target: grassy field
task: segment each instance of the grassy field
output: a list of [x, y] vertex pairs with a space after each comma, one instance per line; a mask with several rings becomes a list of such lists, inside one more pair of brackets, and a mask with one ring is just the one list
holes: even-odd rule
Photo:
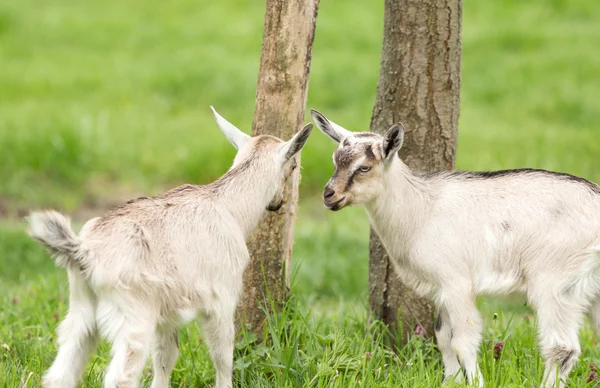
[[[247, 336], [240, 338], [235, 351], [235, 376], [238, 387], [383, 387], [430, 388], [441, 384], [442, 371], [441, 360], [432, 342], [417, 336], [396, 355], [382, 339], [382, 326], [367, 316], [367, 227], [360, 208], [328, 215], [318, 207], [301, 212], [298, 224], [292, 299], [281, 314], [269, 318], [266, 334], [272, 337], [265, 345], [257, 345], [255, 337]], [[28, 386], [37, 386], [40, 376], [52, 361], [55, 354], [54, 330], [67, 309], [68, 291], [65, 273], [56, 269], [42, 248], [18, 230], [7, 228], [0, 233], [0, 255], [3, 259], [3, 271], [1, 275], [0, 347], [0, 387], [18, 387], [30, 377]], [[543, 366], [536, 347], [535, 322], [529, 310], [520, 303], [504, 303], [484, 299], [479, 302], [486, 321], [480, 363], [488, 387], [537, 387], [542, 377]], [[214, 371], [198, 325], [191, 324], [180, 331], [180, 357], [172, 378], [172, 387], [208, 387], [214, 385]], [[589, 365], [600, 360], [600, 349], [590, 329], [586, 327], [582, 333], [583, 355], [572, 375], [571, 387], [588, 387]], [[109, 356], [108, 344], [103, 344], [85, 372], [84, 387], [100, 387]], [[493, 347], [501, 341], [504, 346], [501, 356], [495, 359]], [[151, 375], [149, 367], [144, 374], [145, 384], [149, 383]], [[494, 312], [499, 314], [498, 320], [493, 320]]]
[[[264, 3], [246, 0], [160, 2], [156, 0], [54, 1], [19, 0], [0, 4], [0, 217], [0, 387], [35, 386], [55, 355], [54, 330], [65, 312], [68, 292], [65, 273], [55, 268], [47, 254], [24, 234], [20, 217], [26, 209], [48, 206], [85, 215], [113, 202], [141, 193], [150, 194], [184, 182], [203, 184], [227, 170], [235, 152], [218, 131], [207, 107], [212, 104], [233, 123], [250, 130], [260, 51]], [[458, 168], [480, 170], [523, 167], [536, 167], [568, 172], [600, 182], [600, 104], [598, 82], [600, 71], [600, 10], [594, 0], [466, 1], [463, 13], [463, 59]], [[361, 209], [347, 209], [338, 213], [326, 213], [316, 198], [331, 173], [332, 143], [316, 131], [303, 152], [302, 204], [295, 235], [293, 297], [285, 311], [269, 320], [270, 342], [257, 346], [252, 337], [242, 338], [236, 349], [235, 377], [239, 387], [431, 387], [441, 384], [441, 360], [430, 341], [417, 337], [397, 355], [382, 343], [380, 324], [369, 319], [367, 305], [368, 222]], [[321, 0], [313, 57], [308, 104], [351, 129], [367, 129], [376, 90], [381, 42], [383, 1]], [[523, 303], [483, 299], [479, 302], [487, 322], [480, 362], [489, 387], [538, 386], [543, 368], [535, 344], [535, 321]], [[173, 387], [212, 386], [215, 374], [196, 324], [181, 330], [181, 356], [173, 376]], [[590, 365], [600, 361], [597, 339], [586, 326], [582, 334], [583, 353], [569, 387], [586, 386]], [[86, 372], [85, 387], [99, 386], [109, 351], [104, 343]], [[492, 349], [496, 341], [504, 341], [503, 355], [495, 360]]]

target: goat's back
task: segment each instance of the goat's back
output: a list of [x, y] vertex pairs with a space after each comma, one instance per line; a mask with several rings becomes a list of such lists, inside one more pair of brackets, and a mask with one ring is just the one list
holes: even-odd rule
[[160, 196], [139, 198], [109, 212], [102, 217], [95, 219], [85, 227], [84, 244], [93, 253], [94, 271], [102, 285], [123, 284], [130, 286], [169, 288], [169, 282], [182, 283], [192, 290], [199, 283], [220, 282], [227, 286], [232, 280], [233, 274], [243, 271], [243, 259], [248, 255], [242, 231], [226, 208], [200, 186], [184, 186]]
[[[508, 276], [507, 288], [526, 282], [542, 273], [559, 276], [566, 282], [568, 276], [581, 276], [581, 271], [596, 272], [600, 266], [600, 188], [593, 183], [568, 175], [536, 170], [519, 170], [511, 172], [479, 173], [450, 172], [425, 176], [434, 189], [432, 207], [412, 237], [411, 252], [424, 257], [443, 258], [452, 270], [467, 271], [471, 268], [478, 272], [480, 278]], [[440, 265], [440, 260], [432, 261], [430, 266]]]

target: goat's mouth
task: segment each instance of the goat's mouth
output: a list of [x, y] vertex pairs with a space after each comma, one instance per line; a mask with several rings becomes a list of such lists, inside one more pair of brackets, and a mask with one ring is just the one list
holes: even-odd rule
[[347, 205], [343, 203], [346, 198], [344, 197], [342, 197], [342, 198], [334, 202], [332, 202], [324, 201], [324, 206], [333, 211], [337, 211], [341, 209]]
[[273, 204], [269, 204], [266, 208], [266, 210], [271, 211], [277, 211], [282, 207], [283, 203], [283, 199], [278, 202], [279, 203]]

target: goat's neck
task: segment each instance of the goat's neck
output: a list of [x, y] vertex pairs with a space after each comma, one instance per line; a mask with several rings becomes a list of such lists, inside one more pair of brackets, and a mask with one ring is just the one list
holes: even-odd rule
[[274, 190], [277, 186], [277, 171], [270, 171], [275, 169], [263, 166], [255, 162], [243, 167], [239, 166], [233, 168], [217, 181], [213, 184], [217, 191], [218, 198], [219, 202], [225, 206], [243, 231], [245, 239], [249, 237], [256, 226], [270, 201], [275, 194]]
[[384, 188], [379, 196], [364, 205], [372, 225], [382, 240], [387, 249], [405, 249], [411, 237], [418, 228], [420, 223], [423, 219], [429, 204], [432, 199], [432, 190], [427, 181], [416, 175], [398, 158], [394, 158], [386, 170], [384, 180]]

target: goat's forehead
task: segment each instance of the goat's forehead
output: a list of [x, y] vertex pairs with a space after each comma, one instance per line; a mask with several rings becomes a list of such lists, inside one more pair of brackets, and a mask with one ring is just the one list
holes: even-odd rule
[[378, 160], [379, 146], [380, 137], [378, 135], [369, 133], [360, 133], [353, 136], [348, 137], [342, 141], [332, 157], [337, 168], [348, 168], [358, 160], [365, 157], [369, 159]]
[[378, 134], [367, 132], [363, 132], [357, 133], [347, 137], [340, 143], [339, 148], [352, 148], [365, 149], [367, 145], [371, 145], [380, 143], [382, 139]]

